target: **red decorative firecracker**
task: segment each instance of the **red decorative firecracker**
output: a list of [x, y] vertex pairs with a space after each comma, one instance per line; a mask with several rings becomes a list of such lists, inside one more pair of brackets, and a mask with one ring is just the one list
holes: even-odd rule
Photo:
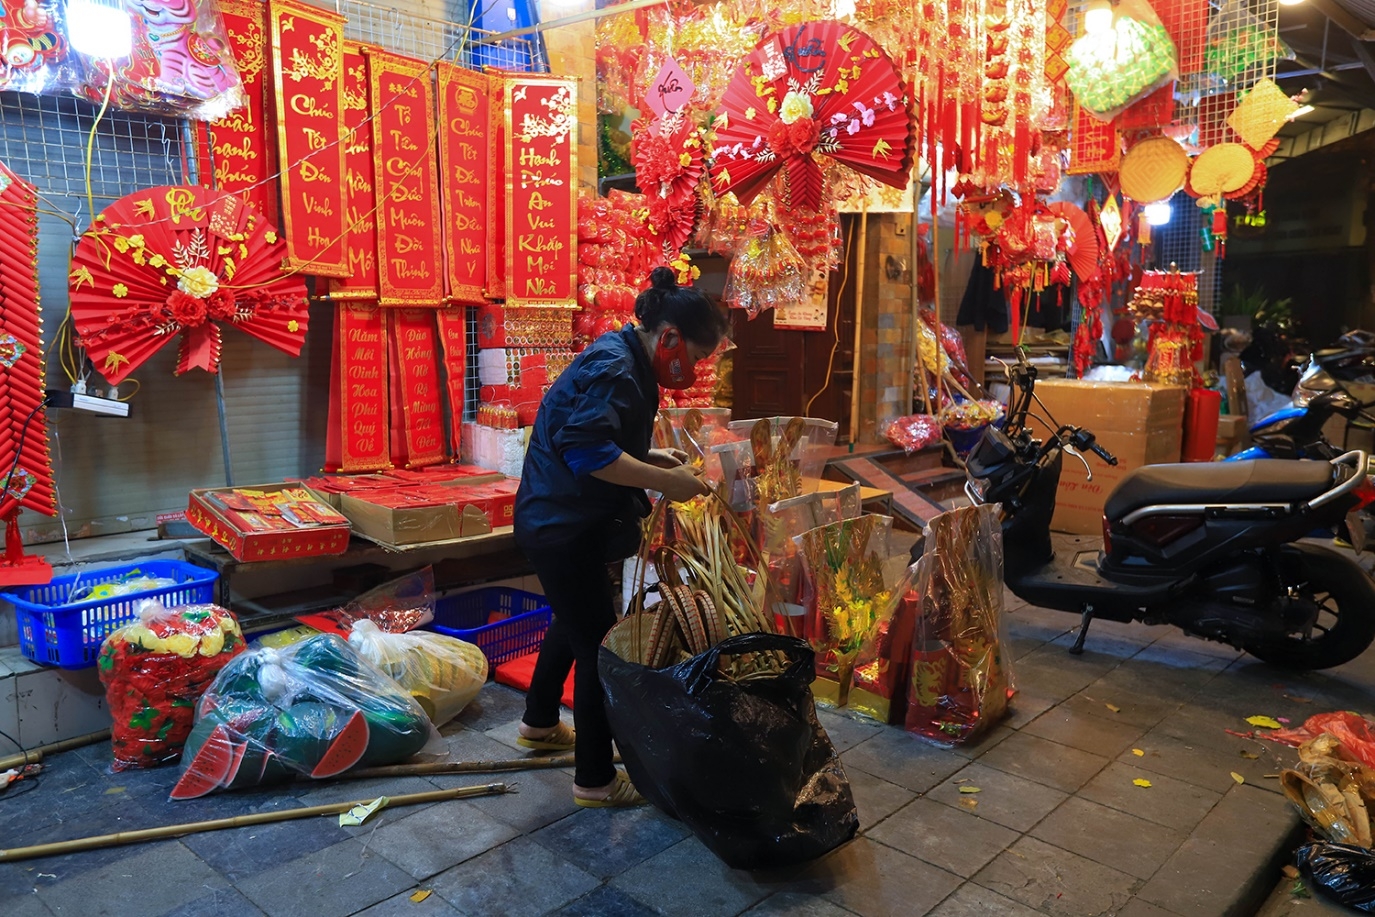
[[1144, 377], [1147, 382], [1188, 385], [1201, 384], [1195, 363], [1203, 357], [1202, 348], [1204, 336], [1198, 309], [1198, 272], [1180, 272], [1172, 265], [1169, 271], [1144, 271], [1130, 306], [1137, 317], [1151, 322], [1148, 340], [1148, 356]]

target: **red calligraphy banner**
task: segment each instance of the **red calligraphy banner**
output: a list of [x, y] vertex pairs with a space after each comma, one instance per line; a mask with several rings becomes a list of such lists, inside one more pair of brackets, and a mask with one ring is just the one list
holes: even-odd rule
[[505, 81], [511, 75], [494, 73], [489, 76], [490, 97], [489, 146], [487, 199], [488, 205], [486, 296], [491, 299], [505, 299], [505, 222], [507, 191], [505, 163], [506, 132]]
[[438, 74], [439, 140], [440, 169], [445, 241], [447, 296], [451, 302], [484, 305], [487, 276], [488, 190], [488, 132], [490, 116], [490, 89], [488, 76], [445, 62], [436, 64]]
[[343, 223], [345, 158], [342, 136], [344, 120], [342, 37], [343, 16], [294, 0], [268, 0], [274, 56], [274, 86], [279, 156], [287, 164], [281, 175], [283, 222], [288, 251], [286, 266], [319, 276], [342, 277], [349, 273]]
[[353, 41], [344, 41], [344, 79], [345, 223], [348, 233], [346, 246], [349, 274], [330, 283], [330, 296], [336, 300], [356, 298], [375, 300], [379, 297], [376, 219], [378, 210], [374, 190], [374, 169], [371, 125], [368, 121], [370, 90], [368, 55], [373, 50]]
[[461, 427], [466, 405], [467, 307], [458, 306], [437, 310], [436, 316], [445, 374], [445, 390], [450, 420], [450, 455], [461, 456]]
[[260, 0], [221, 0], [219, 6], [245, 93], [245, 105], [233, 114], [207, 124], [210, 155], [209, 167], [199, 173], [208, 180], [213, 176], [213, 187], [234, 192], [275, 222], [277, 210], [277, 187], [273, 179], [277, 170], [277, 152], [267, 128], [270, 75], [267, 70], [267, 6]]
[[341, 303], [336, 319], [332, 360], [325, 470], [349, 472], [375, 471], [391, 467], [388, 431], [388, 340], [386, 314], [376, 302]]
[[507, 308], [527, 306], [576, 308], [576, 200], [577, 196], [576, 81], [569, 79], [519, 75], [506, 79], [504, 92], [506, 213], [505, 266], [506, 304]]
[[439, 388], [437, 343], [434, 310], [424, 309], [387, 309], [390, 324], [391, 438], [391, 459], [396, 466], [419, 467], [440, 463], [446, 459], [443, 424], [443, 411]]
[[384, 51], [368, 51], [371, 87], [372, 135], [377, 211], [377, 240], [380, 299], [382, 306], [439, 306], [443, 297], [441, 220], [435, 167], [434, 118], [435, 108], [429, 63]]
[[1076, 103], [1074, 110], [1071, 135], [1070, 161], [1065, 174], [1082, 174], [1117, 171], [1121, 156], [1120, 137], [1114, 123], [1099, 121]]

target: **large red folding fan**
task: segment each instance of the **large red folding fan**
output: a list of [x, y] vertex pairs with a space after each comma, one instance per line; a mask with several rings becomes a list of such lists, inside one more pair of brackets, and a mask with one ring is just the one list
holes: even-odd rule
[[271, 222], [237, 195], [196, 186], [161, 186], [130, 194], [104, 209], [78, 243], [69, 280], [72, 318], [80, 339], [95, 367], [114, 385], [121, 381], [177, 335], [181, 335], [177, 374], [195, 368], [218, 372], [221, 344], [219, 323], [233, 327], [293, 356], [299, 355], [308, 325], [307, 291], [301, 275], [283, 271], [286, 248]]
[[751, 202], [781, 168], [786, 170], [788, 203], [815, 211], [822, 207], [823, 171], [815, 158], [818, 153], [889, 185], [905, 188], [909, 181], [914, 146], [909, 101], [900, 73], [891, 59], [868, 35], [838, 21], [805, 22], [766, 37], [739, 67], [723, 95], [721, 117], [717, 120], [712, 172], [716, 193], [734, 192], [742, 204]]

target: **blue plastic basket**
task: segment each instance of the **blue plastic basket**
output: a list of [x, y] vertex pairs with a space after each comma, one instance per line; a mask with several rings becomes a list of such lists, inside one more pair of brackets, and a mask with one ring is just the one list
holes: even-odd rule
[[[434, 620], [426, 627], [437, 632], [453, 636], [476, 645], [482, 650], [492, 667], [537, 650], [552, 620], [552, 613], [543, 596], [507, 587], [487, 587], [439, 599], [436, 604]], [[494, 613], [500, 613], [506, 619], [492, 623], [487, 623]]]
[[[157, 599], [168, 607], [212, 602], [217, 572], [179, 561], [148, 561], [141, 563], [108, 567], [55, 577], [49, 584], [6, 590], [1, 594], [15, 607], [21, 648], [24, 655], [35, 662], [70, 669], [85, 668], [96, 664], [101, 645], [108, 634], [136, 618], [138, 608], [144, 600]], [[66, 602], [74, 588], [118, 581], [133, 573], [174, 580], [176, 585], [109, 598], [80, 602]]]

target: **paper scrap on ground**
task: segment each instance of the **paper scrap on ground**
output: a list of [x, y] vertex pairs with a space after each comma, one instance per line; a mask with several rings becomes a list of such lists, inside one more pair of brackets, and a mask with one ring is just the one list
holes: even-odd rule
[[959, 787], [959, 792], [962, 794], [976, 794], [981, 792], [981, 788], [967, 785]]
[[1251, 760], [1256, 760], [1260, 757], [1259, 753], [1250, 751], [1243, 750], [1239, 752], [1242, 757]]
[[1230, 773], [1232, 778], [1237, 784], [1245, 784], [1245, 778], [1240, 774], [1234, 771]]
[[1141, 778], [1137, 778], [1133, 780], [1133, 784], [1138, 787], [1146, 788], [1150, 788], [1152, 785], [1151, 781]]
[[410, 900], [415, 903], [420, 903], [427, 899], [432, 893], [432, 891], [427, 889], [418, 889], [410, 896]]
[[1111, 712], [1116, 713], [1121, 713], [1121, 708], [1113, 704], [1109, 703], [1105, 703], [1105, 705]]
[[1132, 751], [1133, 755], [1140, 757], [1144, 757], [1145, 753], [1142, 749], [1137, 748], [1133, 748]]
[[339, 815], [339, 823], [340, 827], [353, 826], [359, 826], [365, 823], [371, 816], [388, 803], [388, 798], [384, 796], [367, 803], [355, 805], [348, 811]]
[[1256, 716], [1247, 717], [1246, 722], [1255, 727], [1270, 729], [1280, 729], [1282, 724], [1270, 716]]

